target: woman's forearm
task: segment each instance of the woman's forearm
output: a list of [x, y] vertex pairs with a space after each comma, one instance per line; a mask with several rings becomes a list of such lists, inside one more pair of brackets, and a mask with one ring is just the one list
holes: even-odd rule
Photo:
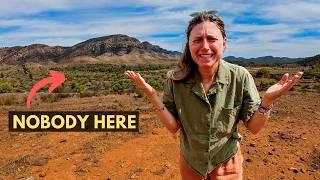
[[[257, 134], [262, 128], [267, 121], [269, 117], [269, 115], [265, 115], [262, 113], [258, 111], [257, 110], [254, 114], [248, 121], [244, 123], [248, 130], [249, 129], [253, 134]], [[273, 101], [269, 100], [265, 98], [263, 98], [261, 105], [263, 107], [266, 109], [270, 109], [272, 105]]]
[[246, 122], [244, 123], [248, 130], [249, 129], [253, 134], [257, 134], [262, 128], [267, 121], [268, 120], [268, 116], [267, 115], [263, 115], [263, 114], [257, 111], [256, 111], [252, 117]]
[[153, 92], [155, 93], [149, 94], [147, 96], [149, 100], [152, 104], [156, 110], [156, 112], [160, 120], [165, 127], [172, 133], [176, 133], [180, 127], [181, 126], [180, 121], [176, 120], [174, 116], [169, 112], [160, 99], [157, 95], [156, 91]]

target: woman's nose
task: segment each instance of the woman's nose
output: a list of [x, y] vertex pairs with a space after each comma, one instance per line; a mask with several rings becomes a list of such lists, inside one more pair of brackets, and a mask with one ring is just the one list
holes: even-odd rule
[[209, 44], [207, 40], [205, 39], [204, 39], [202, 44], [202, 48], [208, 50], [209, 50]]

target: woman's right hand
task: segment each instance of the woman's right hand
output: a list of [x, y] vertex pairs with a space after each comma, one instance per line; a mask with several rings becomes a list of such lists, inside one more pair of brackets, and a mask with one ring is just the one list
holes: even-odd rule
[[138, 88], [147, 95], [149, 100], [153, 105], [156, 110], [157, 113], [160, 120], [169, 131], [175, 134], [180, 127], [181, 126], [180, 121], [176, 120], [174, 116], [167, 110], [161, 100], [156, 94], [156, 92], [154, 88], [147, 83], [145, 81], [141, 76], [139, 73], [136, 73], [132, 71], [126, 71], [125, 74], [126, 75], [131, 79], [132, 79]]
[[137, 87], [149, 97], [150, 97], [155, 94], [156, 94], [156, 91], [147, 83], [145, 81], [141, 76], [139, 73], [135, 73], [134, 71], [126, 71], [125, 74], [126, 75], [131, 79], [133, 80]]

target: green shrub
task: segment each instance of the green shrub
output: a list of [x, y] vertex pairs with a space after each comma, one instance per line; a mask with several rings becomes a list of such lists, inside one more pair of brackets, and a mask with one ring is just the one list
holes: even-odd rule
[[14, 105], [21, 105], [26, 103], [27, 96], [26, 94], [18, 93], [3, 93], [5, 94], [0, 94], [0, 104], [1, 106]]
[[257, 87], [259, 91], [263, 91], [266, 90], [271, 86], [277, 82], [276, 80], [272, 79], [261, 79], [259, 86]]
[[73, 82], [71, 85], [71, 89], [75, 91], [76, 92], [81, 93], [85, 91], [86, 87], [86, 85], [79, 82]]
[[303, 89], [310, 89], [313, 88], [309, 85], [304, 85], [300, 88]]
[[0, 83], [0, 93], [6, 93], [13, 92], [15, 88], [15, 84], [11, 82], [3, 82], [5, 83]]
[[117, 81], [114, 83], [113, 83], [112, 87], [111, 87], [113, 91], [117, 92], [121, 92], [125, 89], [128, 89], [131, 84], [132, 86], [132, 81], [128, 79], [123, 79], [118, 81]]
[[320, 84], [317, 84], [313, 86], [313, 89], [317, 90], [317, 92], [320, 92]]
[[270, 71], [267, 69], [265, 68], [261, 68], [263, 69], [260, 69], [256, 72], [255, 77], [258, 78], [269, 78], [270, 76]]

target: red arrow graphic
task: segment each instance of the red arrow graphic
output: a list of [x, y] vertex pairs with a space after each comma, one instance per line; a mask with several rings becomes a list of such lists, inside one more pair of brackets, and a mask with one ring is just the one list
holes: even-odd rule
[[44, 86], [47, 84], [52, 84], [48, 90], [49, 95], [54, 89], [55, 89], [59, 86], [65, 81], [65, 77], [64, 74], [51, 70], [49, 70], [49, 72], [51, 76], [43, 79], [36, 83], [33, 87], [29, 93], [27, 98], [26, 105], [29, 110], [30, 106], [30, 105], [32, 98], [36, 93], [38, 91]]

